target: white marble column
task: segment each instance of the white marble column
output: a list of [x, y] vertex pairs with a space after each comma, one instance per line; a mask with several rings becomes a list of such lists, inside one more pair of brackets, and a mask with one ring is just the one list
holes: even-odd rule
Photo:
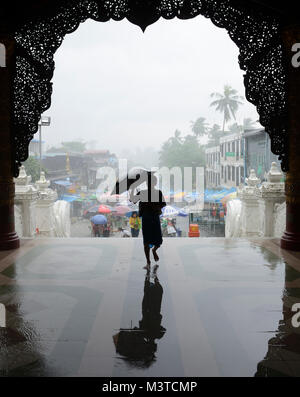
[[274, 226], [275, 224], [275, 204], [282, 204], [285, 200], [285, 195], [284, 182], [282, 182], [283, 175], [279, 169], [278, 171], [277, 164], [273, 162], [270, 170], [267, 176], [267, 182], [263, 182], [261, 187], [257, 189], [257, 193], [259, 208], [260, 218], [259, 235], [261, 237], [273, 237], [275, 234]]
[[36, 222], [38, 233], [37, 237], [45, 237], [43, 236], [51, 237], [55, 237], [55, 230], [54, 207], [54, 203], [57, 198], [57, 193], [53, 190], [49, 188], [50, 182], [46, 180], [44, 171], [42, 171], [39, 179], [36, 183], [37, 188], [38, 192], [38, 198], [36, 208]]
[[258, 198], [256, 194], [257, 192], [257, 187], [261, 180], [257, 178], [254, 170], [252, 168], [249, 178], [246, 178], [246, 184], [243, 188], [238, 190], [238, 197], [242, 200], [241, 219], [241, 237], [254, 237], [259, 235], [259, 230], [260, 226]]
[[34, 237], [36, 232], [36, 205], [38, 194], [37, 190], [34, 186], [30, 184], [31, 180], [31, 176], [27, 176], [24, 166], [21, 166], [18, 178], [15, 178], [15, 205], [17, 208], [18, 221], [15, 223], [18, 228], [18, 235], [21, 237]]

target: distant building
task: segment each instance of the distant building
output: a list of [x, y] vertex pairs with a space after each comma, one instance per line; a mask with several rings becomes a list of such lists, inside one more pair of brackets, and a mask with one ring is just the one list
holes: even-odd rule
[[271, 152], [271, 141], [268, 135], [263, 128], [258, 129], [248, 129], [241, 133], [227, 134], [220, 138], [220, 145], [205, 149], [206, 161], [206, 187], [211, 188], [225, 187], [227, 188], [236, 187], [243, 183], [245, 178], [249, 176], [251, 168], [255, 170], [256, 174], [262, 181], [266, 181], [266, 176], [271, 167], [271, 162], [275, 162], [280, 166], [277, 156]]
[[91, 188], [96, 189], [103, 178], [103, 174], [101, 172], [101, 167], [112, 167], [114, 168], [118, 166], [118, 160], [115, 154], [111, 154], [109, 150], [88, 150], [84, 152], [85, 159], [86, 157], [88, 165], [87, 171], [88, 179], [88, 186]]
[[262, 181], [266, 179], [266, 175], [270, 169], [272, 162], [276, 162], [280, 169], [280, 163], [277, 156], [271, 152], [271, 141], [269, 136], [262, 127], [261, 129], [251, 129], [245, 130], [243, 135], [245, 148], [245, 176], [248, 177], [251, 169], [255, 170], [256, 174]]
[[48, 179], [53, 182], [59, 180], [64, 180], [67, 178], [73, 182], [77, 182], [89, 189], [96, 189], [100, 183], [101, 177], [101, 172], [98, 171], [103, 167], [117, 167], [118, 163], [118, 160], [115, 154], [110, 153], [109, 150], [96, 150], [92, 151], [86, 151], [82, 153], [75, 153], [71, 152], [67, 153], [63, 152], [48, 152], [43, 154], [42, 163], [46, 170], [47, 178]]
[[229, 188], [232, 187], [236, 187], [244, 181], [244, 152], [242, 134], [238, 132], [233, 134], [227, 134], [220, 139], [220, 148], [221, 158], [220, 162], [221, 182], [221, 186]]
[[220, 146], [213, 146], [215, 147], [210, 147], [205, 150], [206, 170], [205, 168], [206, 186], [208, 188], [215, 188], [219, 187], [221, 182], [220, 165]]
[[81, 153], [65, 153], [61, 152], [55, 153], [48, 153], [43, 154], [42, 161], [43, 166], [46, 170], [47, 179], [51, 180], [49, 181], [62, 180], [68, 178], [73, 181], [78, 181], [85, 185], [86, 181], [86, 174], [85, 176], [87, 166], [85, 156]]
[[[39, 139], [32, 139], [29, 144], [29, 156], [33, 156], [38, 157], [40, 156], [40, 147], [39, 143], [40, 143]], [[41, 142], [42, 146], [42, 153], [44, 153], [45, 140]]]

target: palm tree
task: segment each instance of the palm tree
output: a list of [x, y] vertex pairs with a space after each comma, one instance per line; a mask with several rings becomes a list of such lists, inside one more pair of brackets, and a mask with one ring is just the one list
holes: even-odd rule
[[197, 137], [201, 136], [206, 135], [206, 134], [208, 130], [208, 125], [205, 121], [206, 119], [202, 117], [199, 117], [195, 122], [193, 121], [190, 122], [192, 131], [195, 135]]
[[229, 121], [233, 117], [234, 120], [236, 120], [235, 115], [238, 109], [239, 105], [241, 105], [244, 103], [240, 101], [243, 100], [243, 97], [238, 95], [238, 92], [229, 85], [225, 85], [223, 94], [219, 93], [212, 93], [211, 96], [212, 97], [218, 98], [209, 105], [211, 106], [215, 106], [217, 111], [223, 113], [223, 133], [225, 128], [225, 123]]
[[223, 133], [220, 126], [217, 124], [215, 124], [210, 128], [209, 133], [209, 137], [208, 146], [217, 146], [219, 143], [220, 138], [223, 134]]
[[182, 132], [176, 129], [174, 133], [174, 137], [176, 141], [181, 142], [182, 140], [181, 133]]
[[165, 143], [166, 144], [173, 145], [177, 145], [182, 144], [183, 139], [181, 135], [181, 131], [176, 129], [174, 133], [174, 136], [170, 137]]

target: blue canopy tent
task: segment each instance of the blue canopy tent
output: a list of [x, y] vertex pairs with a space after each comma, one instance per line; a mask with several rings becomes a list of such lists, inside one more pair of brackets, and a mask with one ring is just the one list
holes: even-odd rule
[[204, 197], [204, 201], [210, 203], [220, 203], [221, 199], [231, 193], [236, 192], [236, 188], [234, 187], [230, 188], [225, 188], [218, 190], [214, 190], [206, 189], [205, 192]]
[[63, 200], [68, 202], [72, 202], [77, 200], [81, 197], [77, 195], [71, 195], [65, 194], [61, 197], [61, 200]]
[[53, 183], [64, 187], [68, 187], [72, 185], [72, 183], [70, 181], [66, 180], [56, 180], [58, 181], [53, 181]]

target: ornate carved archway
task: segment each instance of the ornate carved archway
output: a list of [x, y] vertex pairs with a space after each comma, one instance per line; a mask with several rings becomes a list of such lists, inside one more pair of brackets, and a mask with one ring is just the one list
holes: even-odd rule
[[[147, 26], [161, 18], [169, 19], [176, 18], [187, 19], [202, 15], [210, 19], [217, 26], [225, 29], [239, 48], [239, 62], [241, 69], [245, 71], [244, 80], [247, 100], [255, 105], [260, 116], [260, 121], [271, 138], [271, 150], [280, 157], [283, 171], [288, 171], [286, 184], [287, 200], [287, 231], [282, 241], [284, 248], [296, 249], [300, 243], [300, 227], [294, 226], [300, 223], [300, 180], [298, 176], [300, 171], [297, 147], [300, 124], [297, 107], [300, 102], [300, 98], [295, 87], [300, 87], [299, 77], [290, 65], [290, 45], [296, 40], [300, 41], [300, 28], [288, 28], [287, 26], [293, 18], [264, 6], [266, 2], [270, 6], [270, 0], [77, 0], [45, 0], [38, 2], [34, 0], [27, 0], [33, 4], [31, 12], [27, 12], [24, 4], [24, 16], [19, 13], [14, 24], [9, 20], [0, 33], [7, 36], [8, 60], [8, 69], [6, 82], [0, 77], [0, 82], [6, 88], [0, 96], [0, 103], [4, 103], [10, 115], [5, 121], [7, 146], [12, 164], [8, 165], [8, 155], [4, 155], [2, 163], [5, 165], [0, 182], [2, 194], [0, 198], [0, 216], [6, 226], [0, 229], [0, 249], [15, 247], [17, 242], [13, 224], [13, 187], [12, 176], [17, 176], [20, 163], [27, 159], [29, 142], [37, 131], [40, 115], [50, 107], [52, 88], [51, 80], [54, 72], [54, 53], [62, 42], [65, 35], [76, 30], [80, 23], [89, 18], [103, 22], [113, 19], [117, 21], [126, 18], [145, 30]], [[290, 99], [295, 99], [296, 106], [291, 106]], [[5, 92], [10, 99], [5, 101]]]
[[210, 19], [216, 26], [226, 29], [229, 35], [239, 48], [239, 62], [241, 69], [246, 72], [244, 80], [246, 91], [246, 98], [257, 107], [261, 123], [269, 134], [272, 142], [272, 151], [279, 156], [284, 171], [288, 170], [286, 120], [286, 100], [285, 93], [286, 75], [280, 31], [280, 20], [274, 16], [266, 16], [263, 12], [236, 5], [234, 1], [228, 0], [142, 0], [72, 0], [64, 3], [53, 16], [48, 16], [28, 22], [19, 28], [14, 35], [17, 43], [14, 111], [15, 162], [14, 171], [16, 177], [21, 162], [25, 161], [28, 155], [28, 144], [37, 130], [37, 124], [41, 114], [50, 107], [52, 87], [51, 81], [54, 70], [54, 53], [61, 44], [65, 35], [76, 30], [81, 22], [89, 18], [97, 21], [120, 20], [125, 18], [140, 26], [142, 30], [162, 17], [168, 19], [176, 18], [186, 19], [201, 15]]

